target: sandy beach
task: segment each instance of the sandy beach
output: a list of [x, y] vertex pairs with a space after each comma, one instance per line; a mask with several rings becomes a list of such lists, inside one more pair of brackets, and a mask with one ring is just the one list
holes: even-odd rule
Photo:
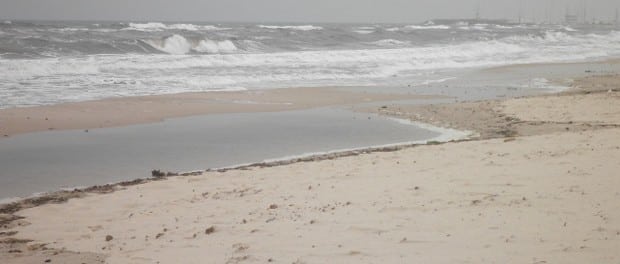
[[[8, 263], [289, 263], [617, 263], [620, 259], [620, 210], [617, 172], [620, 168], [620, 78], [617, 74], [576, 79], [572, 90], [564, 93], [514, 99], [420, 106], [391, 104], [380, 108], [359, 107], [358, 111], [367, 111], [459, 129], [476, 131], [479, 136], [471, 140], [393, 149], [337, 157], [333, 156], [279, 166], [260, 165], [220, 171], [208, 171], [192, 175], [145, 180], [54, 195], [0, 206], [0, 258]], [[364, 101], [371, 96], [351, 97], [350, 101]], [[35, 131], [41, 128], [30, 128], [9, 133]], [[267, 109], [291, 106], [269, 105]], [[395, 99], [385, 94], [380, 100]], [[291, 102], [289, 97], [276, 102]]]

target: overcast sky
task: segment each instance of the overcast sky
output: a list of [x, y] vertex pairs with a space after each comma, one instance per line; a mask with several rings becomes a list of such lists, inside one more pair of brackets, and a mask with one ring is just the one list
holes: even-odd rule
[[485, 18], [504, 18], [517, 19], [520, 10], [526, 20], [541, 20], [562, 21], [567, 8], [583, 17], [583, 8], [585, 4], [587, 19], [613, 20], [615, 16], [615, 9], [620, 7], [620, 0], [0, 0], [0, 19], [78, 20], [150, 21], [175, 21], [272, 22], [362, 22], [366, 23], [381, 22], [419, 22], [434, 18], [474, 18], [478, 4], [480, 8], [480, 17]]

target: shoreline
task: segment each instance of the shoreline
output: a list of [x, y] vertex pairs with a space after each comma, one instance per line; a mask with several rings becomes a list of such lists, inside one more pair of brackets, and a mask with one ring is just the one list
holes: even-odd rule
[[[428, 144], [443, 144], [449, 142], [473, 141], [500, 138], [510, 138], [559, 132], [567, 130], [580, 131], [620, 127], [620, 125], [591, 125], [575, 122], [568, 123], [536, 122], [517, 122], [501, 114], [494, 117], [490, 123], [494, 125], [503, 123], [499, 129], [490, 130], [488, 124], [471, 126], [460, 124], [470, 121], [455, 113], [469, 111], [473, 108], [481, 108], [483, 113], [496, 112], [497, 104], [507, 100], [523, 98], [540, 98], [580, 94], [603, 93], [608, 91], [608, 85], [617, 85], [618, 74], [607, 75], [591, 75], [573, 80], [564, 91], [531, 95], [522, 97], [450, 103], [411, 105], [402, 105], [397, 102], [404, 100], [423, 100], [447, 98], [443, 95], [421, 95], [362, 92], [343, 90], [339, 87], [289, 88], [225, 92], [219, 91], [114, 98], [54, 105], [6, 109], [0, 109], [0, 118], [5, 110], [34, 110], [41, 113], [51, 108], [73, 109], [76, 105], [80, 112], [94, 104], [110, 105], [129, 104], [136, 102], [168, 101], [172, 104], [177, 104], [179, 99], [192, 99], [202, 103], [218, 101], [231, 104], [225, 109], [218, 109], [210, 113], [193, 113], [184, 111], [178, 116], [161, 117], [162, 112], [158, 110], [156, 119], [133, 120], [128, 123], [112, 124], [103, 128], [158, 122], [171, 118], [227, 113], [252, 112], [271, 112], [290, 111], [329, 106], [349, 106], [352, 112], [376, 114], [399, 123], [406, 123], [433, 131], [444, 130], [440, 136], [441, 140], [434, 140], [407, 142], [399, 142], [383, 145], [375, 145], [349, 149], [336, 149], [322, 152], [306, 153], [248, 163], [235, 164], [221, 168], [207, 168], [203, 170], [181, 171], [165, 171], [165, 176], [190, 176], [212, 171], [243, 170], [247, 168], [281, 166], [301, 162], [317, 161], [377, 152], [395, 151]], [[113, 189], [117, 187], [149, 182], [153, 178], [136, 178], [132, 179], [89, 186], [64, 187], [59, 190], [39, 192], [23, 197], [7, 197], [0, 199], [0, 214], [4, 211], [4, 207], [14, 203], [39, 204], [39, 200], [55, 200], [68, 194], [77, 193], [99, 192], [100, 189]], [[239, 100], [260, 94], [256, 102], [249, 105], [268, 106], [264, 109], [251, 109], [235, 108]], [[503, 68], [524, 68], [536, 66], [574, 64], [579, 65], [584, 63], [546, 63], [502, 66], [487, 69], [483, 71], [501, 70]], [[295, 94], [299, 92], [305, 97], [309, 94], [317, 95], [339, 95], [335, 100], [305, 100]], [[360, 104], [385, 102], [387, 104], [378, 108], [359, 106]], [[620, 63], [620, 59], [586, 62], [597, 64]], [[441, 138], [447, 133], [460, 133], [456, 138]], [[14, 135], [36, 132], [42, 132], [46, 130], [25, 131]], [[592, 82], [603, 83], [603, 86], [591, 87]], [[484, 120], [489, 118], [474, 115], [474, 119]], [[402, 115], [402, 107], [406, 113], [417, 113], [414, 115]], [[57, 130], [76, 130], [81, 128], [66, 128]], [[442, 106], [458, 106], [453, 109], [447, 109]], [[292, 100], [296, 103], [287, 103], [282, 100]], [[353, 94], [353, 98], [343, 99]], [[451, 119], [445, 115], [455, 115]], [[154, 179], [162, 179], [161, 174]], [[456, 124], [449, 122], [459, 120]], [[210, 107], [198, 111], [204, 111]]]
[[120, 127], [138, 124], [156, 123], [168, 119], [213, 114], [240, 113], [275, 112], [299, 110], [330, 106], [340, 106], [354, 104], [403, 100], [418, 100], [446, 98], [440, 95], [420, 95], [355, 92], [341, 89], [337, 87], [320, 87], [318, 88], [288, 88], [223, 92], [219, 91], [128, 97], [111, 98], [91, 101], [68, 103], [54, 105], [0, 109], [0, 135], [7, 137], [26, 133], [65, 130], [84, 130], [101, 128]]
[[[577, 123], [566, 123], [558, 124], [535, 122], [527, 123], [521, 122], [517, 125], [526, 127], [526, 133], [519, 134], [513, 127], [512, 119], [506, 119], [506, 123], [497, 131], [489, 131], [487, 126], [480, 126], [477, 130], [465, 125], [446, 123], [452, 121], [444, 115], [459, 112], [466, 112], [473, 107], [482, 108], [487, 108], [484, 112], [488, 113], [492, 108], [497, 107], [497, 103], [511, 99], [481, 100], [480, 101], [411, 106], [404, 112], [416, 113], [416, 116], [404, 115], [400, 112], [395, 112], [389, 105], [378, 108], [353, 106], [351, 111], [358, 112], [376, 114], [400, 123], [407, 123], [433, 131], [444, 130], [438, 135], [439, 140], [432, 139], [421, 142], [400, 142], [383, 145], [362, 147], [350, 149], [338, 149], [314, 153], [308, 153], [248, 163], [237, 164], [220, 168], [207, 168], [203, 170], [181, 171], [165, 171], [163, 175], [153, 175], [154, 178], [139, 178], [104, 184], [100, 185], [71, 187], [53, 191], [36, 193], [25, 197], [7, 197], [0, 199], [0, 214], [7, 211], [4, 207], [12, 207], [11, 204], [16, 203], [34, 204], [39, 205], [41, 200], [45, 201], [64, 200], [64, 196], [76, 193], [98, 193], [102, 188], [109, 191], [119, 187], [145, 183], [171, 176], [193, 176], [212, 171], [224, 172], [231, 170], [240, 170], [265, 167], [282, 166], [299, 162], [308, 162], [332, 159], [376, 152], [390, 152], [428, 144], [442, 144], [451, 142], [474, 141], [498, 138], [512, 138], [522, 136], [529, 136], [569, 130], [585, 130], [614, 127], [620, 127], [620, 125], [611, 125], [587, 126]], [[562, 92], [529, 96], [523, 98], [540, 98], [581, 94], [602, 93], [607, 92], [607, 87], [599, 88], [590, 87], [583, 89], [575, 85]], [[591, 76], [576, 80], [577, 83], [584, 84], [591, 78], [615, 79], [611, 74], [601, 76]], [[493, 124], [502, 123], [497, 119], [503, 119], [507, 117], [501, 114], [493, 120]], [[459, 106], [456, 109], [435, 108], [438, 106]], [[397, 105], [400, 111], [403, 106], [391, 100], [390, 104]], [[425, 98], [426, 95], [419, 96], [415, 95], [415, 99]], [[529, 131], [528, 126], [540, 127]], [[453, 137], [444, 138], [445, 135], [452, 133]], [[461, 115], [457, 119], [467, 122]], [[486, 119], [479, 116], [474, 117], [478, 119]], [[439, 115], [439, 120], [432, 120]], [[287, 88], [287, 90], [294, 90], [297, 88]], [[489, 102], [493, 107], [488, 108]]]
[[[161, 122], [166, 119], [182, 118], [191, 116], [230, 113], [271, 112], [290, 111], [330, 106], [347, 106], [353, 112], [376, 114], [400, 123], [409, 123], [423, 128], [429, 126], [428, 130], [444, 129], [466, 133], [474, 140], [536, 135], [566, 130], [589, 130], [593, 127], [578, 123], [563, 124], [538, 122], [520, 122], [500, 114], [491, 118], [477, 114], [473, 111], [474, 119], [485, 120], [486, 124], [462, 125], [470, 121], [458, 115], [474, 108], [483, 108], [482, 115], [497, 111], [498, 103], [511, 99], [501, 98], [492, 100], [466, 101], [451, 103], [412, 105], [401, 105], [398, 101], [417, 100], [446, 99], [446, 95], [426, 95], [361, 91], [353, 91], [348, 87], [304, 87], [257, 90], [196, 92], [173, 94], [110, 98], [80, 102], [63, 103], [54, 105], [0, 109], [0, 121], [8, 120], [9, 128], [0, 126], [0, 132], [14, 132], [15, 135], [56, 130], [89, 130], [81, 114], [101, 114], [108, 111], [108, 115], [97, 117], [103, 120], [116, 115], [120, 112], [142, 110], [155, 105], [164, 106], [154, 111], [154, 115], [132, 116], [127, 119], [99, 121], [99, 128], [121, 127], [139, 124]], [[618, 74], [609, 74], [599, 75], [587, 69], [585, 77], [571, 79], [571, 83], [553, 81], [566, 87], [564, 91], [523, 96], [515, 98], [543, 97], [606, 92], [610, 85], [615, 87]], [[398, 149], [427, 144], [423, 142], [398, 142], [393, 144], [368, 146], [350, 149], [338, 149], [314, 153], [306, 153], [250, 163], [245, 163], [228, 166], [225, 168], [241, 168], [263, 164], [269, 164], [273, 161], [289, 164], [299, 160], [318, 160], [349, 153], [381, 151], [394, 147]], [[506, 69], [524, 69], [554, 65], [576, 65], [581, 66], [603, 64], [620, 64], [620, 59], [607, 59], [583, 62], [521, 64], [494, 67], [481, 69], [482, 72], [502, 71]], [[3, 198], [0, 205], [27, 199], [36, 199], [60, 192], [90, 189], [94, 187], [111, 185], [115, 186], [145, 179], [140, 178], [100, 185], [63, 188], [59, 191], [39, 192], [26, 197]], [[61, 116], [68, 115], [70, 122], [53, 128], [43, 129], [37, 116], [54, 116], [50, 112]], [[190, 106], [173, 113], [166, 113], [170, 108], [189, 101]], [[18, 119], [32, 121], [40, 124], [34, 126], [22, 123], [11, 127]], [[379, 108], [362, 106], [368, 103], [387, 103]], [[108, 107], [122, 107], [118, 111], [110, 113]], [[493, 125], [500, 124], [500, 129], [489, 129], [489, 123]], [[186, 174], [185, 172], [166, 172], [173, 175]], [[596, 87], [582, 87], [587, 86], [593, 82], [598, 83]], [[403, 107], [405, 113], [415, 113], [415, 115], [402, 115]], [[594, 127], [609, 128], [608, 124]], [[433, 142], [442, 143], [446, 141], [427, 140]], [[208, 167], [205, 171], [217, 170]], [[464, 137], [459, 136], [458, 142]]]
[[[122, 127], [131, 125], [155, 123], [168, 119], [214, 114], [290, 111], [330, 106], [341, 106], [383, 102], [393, 103], [404, 100], [420, 100], [449, 99], [454, 97], [441, 94], [412, 94], [407, 92], [387, 93], [377, 89], [355, 91], [355, 87], [300, 87], [298, 88], [284, 88], [235, 91], [212, 91], [140, 96], [106, 98], [93, 100], [37, 106], [19, 107], [0, 109], [0, 139], [21, 134], [37, 132], [71, 130], [88, 130], [101, 128]], [[620, 65], [620, 59], [613, 58], [579, 62], [540, 63], [497, 66], [479, 69], [477, 73], [482, 75], [552, 66], [564, 66], [569, 65], [581, 67], [596, 65]], [[568, 83], [564, 80], [552, 80], [551, 83], [567, 87], [581, 84]], [[589, 76], [596, 75], [596, 71], [587, 70], [580, 79], [585, 79]], [[536, 94], [545, 94], [543, 90]], [[551, 90], [550, 94], [558, 93]]]

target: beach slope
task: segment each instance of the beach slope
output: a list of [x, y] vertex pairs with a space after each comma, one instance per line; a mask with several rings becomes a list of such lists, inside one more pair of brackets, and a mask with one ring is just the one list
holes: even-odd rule
[[[494, 134], [495, 138], [414, 147], [392, 152], [377, 152], [348, 157], [265, 168], [207, 172], [202, 175], [170, 178], [132, 186], [108, 193], [94, 193], [59, 204], [47, 204], [15, 212], [22, 219], [11, 222], [5, 232], [16, 232], [2, 239], [31, 239], [35, 241], [5, 243], [0, 254], [9, 263], [24, 263], [35, 258], [48, 259], [53, 263], [62, 262], [79, 253], [90, 256], [92, 260], [110, 263], [242, 263], [274, 262], [283, 263], [617, 263], [620, 259], [620, 187], [620, 93], [612, 91], [511, 99], [493, 103], [492, 110], [516, 124], [552, 124], [553, 129], [526, 135], [518, 130], [507, 137]], [[43, 243], [48, 250], [22, 248]], [[11, 247], [21, 247], [20, 252], [9, 252]], [[580, 129], [576, 130], [569, 126], [577, 123]], [[62, 254], [46, 253], [55, 250]]]

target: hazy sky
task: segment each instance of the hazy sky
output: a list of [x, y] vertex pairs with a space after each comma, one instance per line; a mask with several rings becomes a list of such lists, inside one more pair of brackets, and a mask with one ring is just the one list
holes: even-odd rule
[[0, 19], [80, 20], [163, 21], [231, 21], [254, 22], [401, 22], [418, 22], [434, 18], [463, 18], [474, 17], [478, 5], [482, 18], [517, 18], [520, 10], [526, 20], [541, 20], [562, 21], [567, 8], [583, 17], [583, 6], [586, 5], [586, 14], [588, 21], [594, 17], [604, 20], [613, 20], [616, 8], [620, 7], [620, 0], [0, 0]]

